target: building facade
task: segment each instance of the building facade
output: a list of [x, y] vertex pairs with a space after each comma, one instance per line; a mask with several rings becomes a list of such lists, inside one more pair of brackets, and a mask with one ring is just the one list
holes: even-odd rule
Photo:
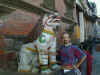
[[76, 7], [77, 21], [77, 25], [79, 28], [80, 32], [76, 33], [81, 35], [80, 36], [78, 39], [79, 41], [77, 42], [83, 42], [88, 39], [88, 36], [91, 35], [94, 37], [95, 33], [95, 28], [97, 16], [96, 9], [96, 4], [88, 1], [89, 0], [76, 0]]
[[[2, 35], [5, 39], [7, 43], [10, 43], [7, 47], [6, 49], [9, 50], [20, 50], [21, 45], [25, 42], [22, 42], [27, 38], [31, 37], [32, 36], [28, 36], [32, 34], [32, 31], [34, 31], [34, 29], [38, 23], [41, 16], [45, 14], [46, 13], [51, 13], [56, 11], [62, 16], [62, 20], [61, 25], [58, 29], [58, 31], [56, 31], [58, 39], [59, 44], [63, 43], [62, 42], [61, 36], [64, 31], [70, 31], [68, 32], [72, 33], [74, 29], [74, 25], [76, 24], [76, 11], [75, 13], [76, 9], [75, 0], [58, 0], [60, 1], [56, 0], [20, 0], [16, 1], [16, 4], [14, 0], [10, 0], [6, 1], [2, 0], [0, 2], [1, 6], [6, 8], [6, 9], [10, 8], [8, 9], [14, 10], [12, 11], [8, 14], [6, 14], [8, 15], [1, 20], [5, 21], [3, 22], [3, 26], [0, 27], [0, 35]], [[10, 5], [9, 3], [10, 1]]]

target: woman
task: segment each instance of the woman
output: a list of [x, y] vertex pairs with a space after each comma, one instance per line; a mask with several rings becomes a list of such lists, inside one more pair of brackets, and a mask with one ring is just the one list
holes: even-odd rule
[[60, 60], [62, 68], [61, 75], [75, 75], [75, 69], [78, 69], [79, 67], [85, 59], [86, 57], [85, 53], [79, 48], [77, 47], [78, 46], [72, 45], [71, 41], [71, 37], [70, 37], [69, 33], [65, 32], [63, 35], [63, 42], [64, 42], [62, 46], [60, 47], [59, 52]]

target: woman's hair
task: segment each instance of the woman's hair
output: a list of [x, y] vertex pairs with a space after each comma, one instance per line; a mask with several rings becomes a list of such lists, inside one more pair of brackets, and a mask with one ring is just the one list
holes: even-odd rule
[[87, 44], [86, 42], [81, 42], [79, 47], [82, 49], [87, 50], [88, 45]]
[[65, 31], [62, 33], [62, 39], [64, 35], [64, 34], [68, 34], [70, 39], [71, 37], [71, 36], [69, 32]]

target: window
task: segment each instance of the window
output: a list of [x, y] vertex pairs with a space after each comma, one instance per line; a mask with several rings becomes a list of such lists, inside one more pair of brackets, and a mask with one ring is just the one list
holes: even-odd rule
[[8, 50], [12, 50], [13, 48], [14, 40], [12, 39], [5, 39], [5, 41], [7, 44], [6, 50], [7, 49]]

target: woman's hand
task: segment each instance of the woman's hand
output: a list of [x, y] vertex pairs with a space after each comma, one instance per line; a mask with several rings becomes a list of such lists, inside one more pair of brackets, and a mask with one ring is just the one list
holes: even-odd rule
[[74, 65], [73, 68], [76, 69], [79, 67], [76, 65]]

